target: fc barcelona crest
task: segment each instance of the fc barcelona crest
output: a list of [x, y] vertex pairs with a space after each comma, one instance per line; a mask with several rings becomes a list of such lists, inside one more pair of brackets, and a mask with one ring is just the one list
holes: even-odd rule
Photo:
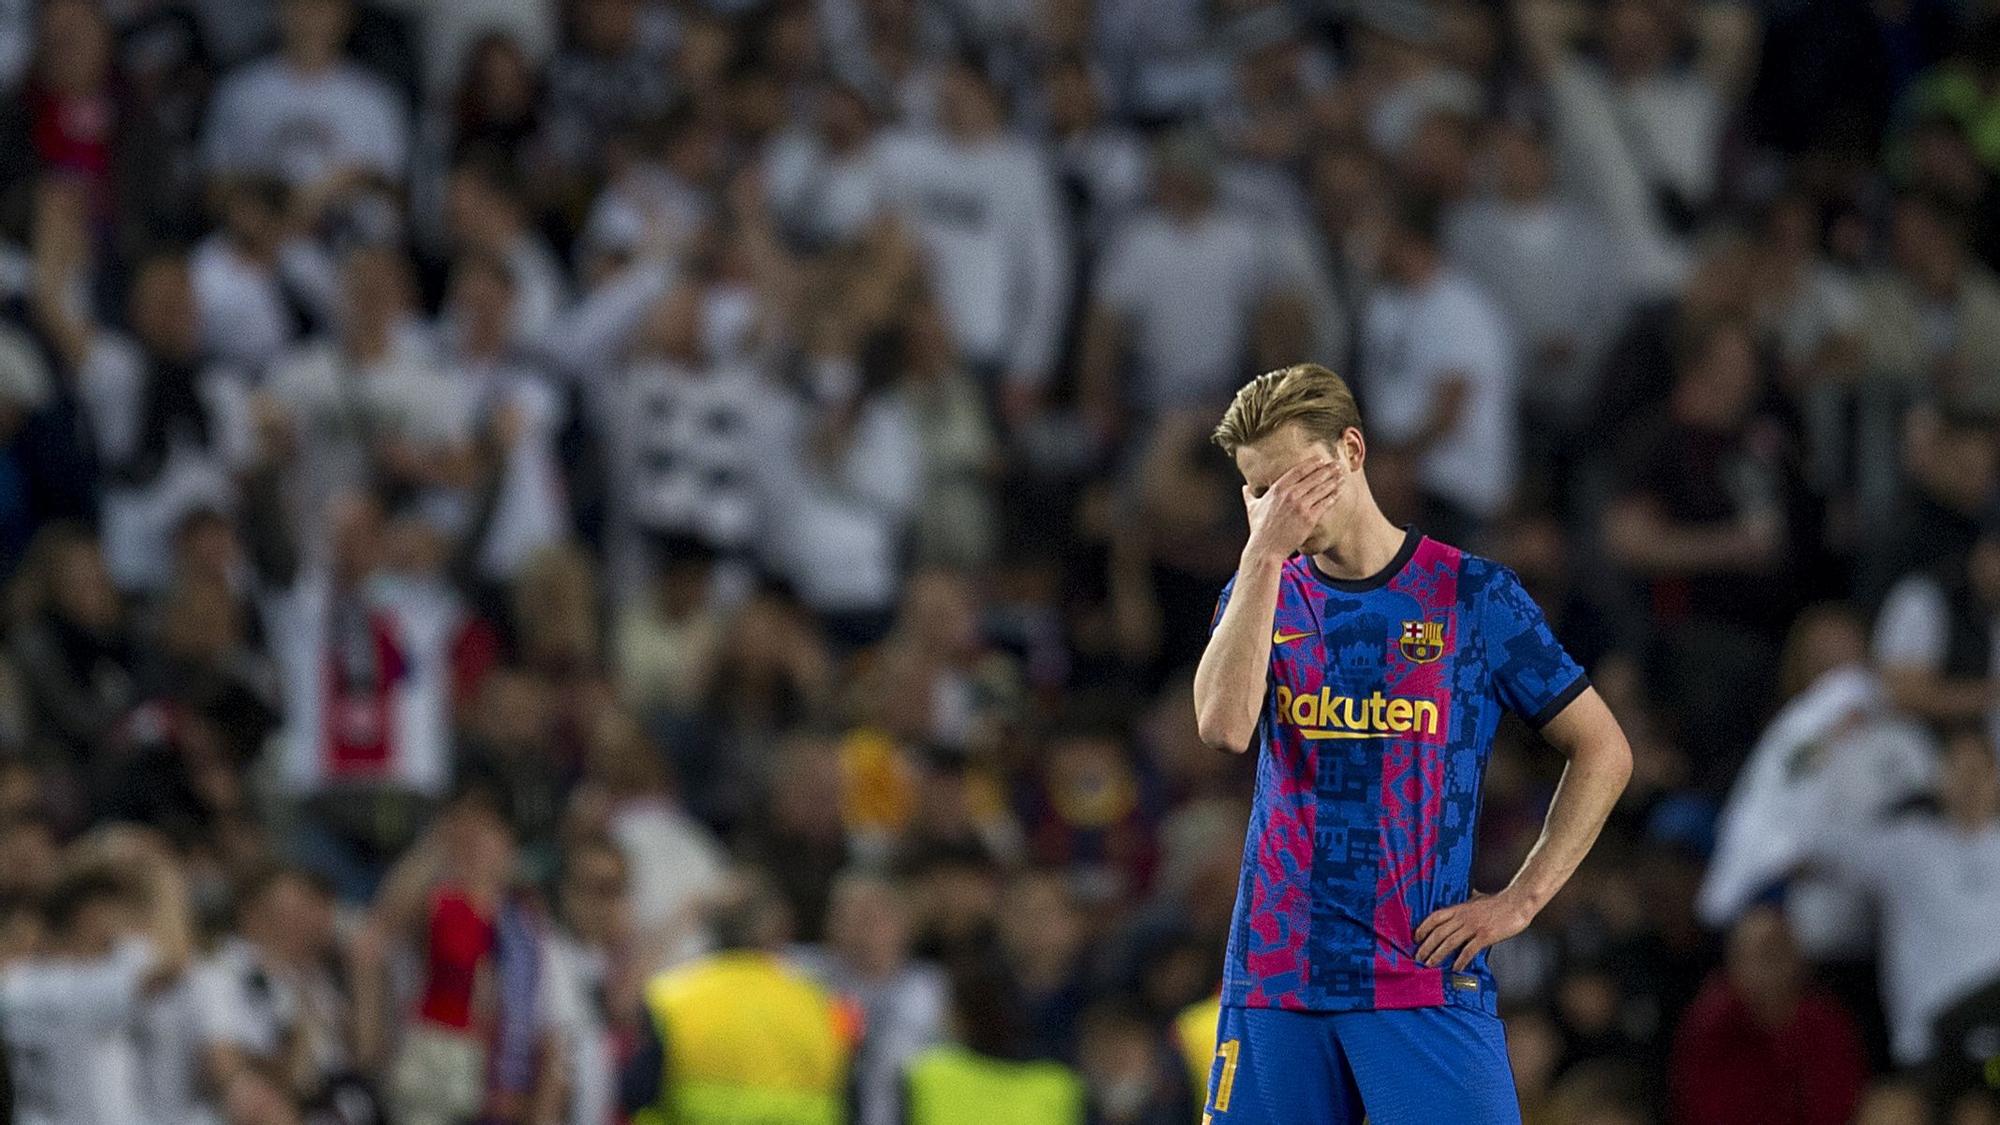
[[1425, 664], [1437, 660], [1444, 652], [1444, 621], [1414, 620], [1404, 622], [1399, 642], [1399, 648], [1404, 657], [1412, 663]]

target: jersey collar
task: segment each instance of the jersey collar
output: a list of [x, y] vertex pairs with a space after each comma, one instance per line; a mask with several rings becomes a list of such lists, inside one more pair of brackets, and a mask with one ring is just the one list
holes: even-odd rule
[[1405, 539], [1395, 555], [1384, 568], [1372, 575], [1357, 579], [1342, 579], [1329, 576], [1321, 570], [1314, 556], [1306, 556], [1307, 569], [1318, 581], [1331, 589], [1345, 593], [1363, 593], [1381, 588], [1394, 578], [1408, 563], [1424, 536], [1412, 525], [1404, 525]]

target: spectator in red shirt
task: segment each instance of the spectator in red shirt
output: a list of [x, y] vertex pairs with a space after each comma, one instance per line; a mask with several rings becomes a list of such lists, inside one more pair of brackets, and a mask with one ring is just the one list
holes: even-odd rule
[[1811, 1125], [1851, 1120], [1868, 1072], [1858, 1024], [1829, 991], [1813, 983], [1779, 909], [1764, 905], [1747, 912], [1730, 932], [1724, 968], [1711, 976], [1681, 1022], [1673, 1044], [1669, 1076], [1674, 1122], [1689, 1125]]

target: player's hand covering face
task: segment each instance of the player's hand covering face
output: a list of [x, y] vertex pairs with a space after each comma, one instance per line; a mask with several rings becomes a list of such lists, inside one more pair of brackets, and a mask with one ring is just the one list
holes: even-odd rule
[[1348, 476], [1340, 464], [1321, 452], [1316, 452], [1280, 474], [1267, 488], [1249, 482], [1242, 488], [1250, 530], [1246, 553], [1282, 560], [1298, 552], [1316, 553], [1327, 545], [1319, 540], [1322, 525]]

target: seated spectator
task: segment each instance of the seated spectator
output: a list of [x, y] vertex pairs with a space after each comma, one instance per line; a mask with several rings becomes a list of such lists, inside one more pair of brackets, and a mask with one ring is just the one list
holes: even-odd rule
[[1814, 984], [1777, 908], [1761, 907], [1744, 914], [1732, 927], [1725, 968], [1710, 980], [1688, 1011], [1675, 1035], [1671, 1074], [1675, 1121], [1703, 1125], [1807, 1123], [1848, 1120], [1859, 1100], [1867, 1069], [1858, 1024], [1831, 994]]
[[655, 541], [652, 585], [630, 601], [614, 622], [612, 639], [621, 700], [638, 714], [693, 718], [707, 697], [733, 613], [724, 605], [717, 579], [717, 551], [699, 537], [666, 535]]
[[1914, 1066], [1930, 1057], [1933, 1024], [1939, 1014], [1959, 996], [2000, 973], [2000, 947], [1986, 938], [2000, 927], [2000, 762], [1983, 728], [1959, 727], [1946, 736], [1937, 793], [1942, 815], [1904, 817], [1883, 822], [1856, 824], [1843, 817], [1822, 821], [1810, 861], [1873, 895], [1880, 909], [1883, 1002], [1889, 1016], [1893, 1056], [1899, 1065]]
[[36, 745], [58, 765], [79, 770], [137, 699], [137, 666], [127, 613], [109, 576], [97, 540], [79, 527], [59, 524], [44, 529], [34, 541], [15, 587], [14, 627], [10, 632], [10, 647], [23, 676]]
[[1107, 1000], [1083, 1012], [1078, 1039], [1078, 1070], [1088, 1090], [1092, 1121], [1110, 1125], [1178, 1125], [1194, 1117], [1196, 1102], [1182, 1078], [1179, 1061], [1160, 1031], [1137, 1010]]
[[999, 901], [996, 933], [1001, 961], [1025, 1020], [1026, 1046], [1034, 1058], [1074, 1059], [1079, 1018], [1088, 1001], [1084, 972], [1083, 953], [1088, 936], [1086, 913], [1064, 869], [1051, 867], [1021, 873], [1006, 884]]

